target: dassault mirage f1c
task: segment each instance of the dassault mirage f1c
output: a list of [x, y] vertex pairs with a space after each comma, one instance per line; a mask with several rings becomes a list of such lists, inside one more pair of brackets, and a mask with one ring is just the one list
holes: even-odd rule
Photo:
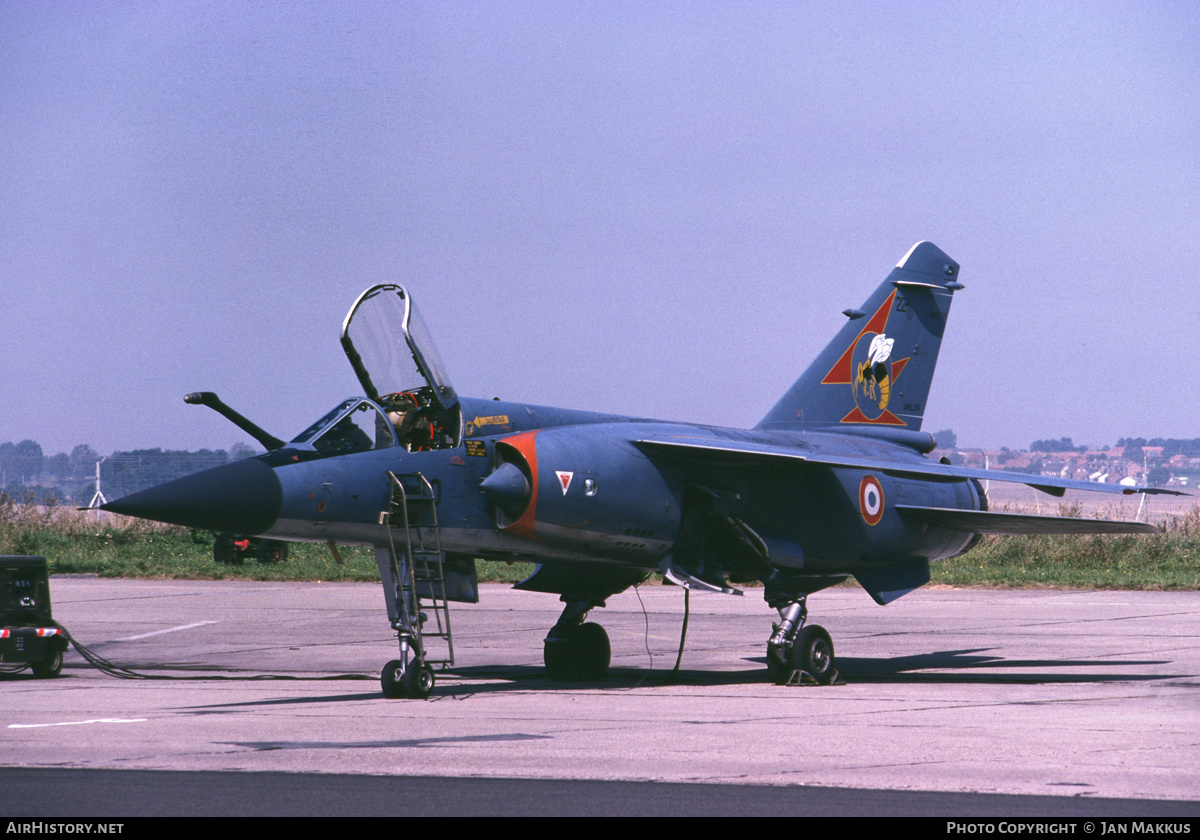
[[454, 664], [448, 601], [477, 601], [476, 558], [539, 564], [516, 588], [559, 594], [566, 607], [544, 642], [544, 664], [554, 679], [593, 680], [605, 675], [612, 655], [606, 632], [584, 618], [608, 598], [656, 573], [689, 589], [737, 593], [733, 585], [762, 581], [765, 601], [780, 614], [766, 645], [768, 671], [779, 682], [806, 677], [824, 685], [836, 679], [833, 643], [825, 629], [807, 622], [807, 595], [853, 576], [878, 604], [886, 604], [930, 581], [930, 562], [962, 554], [984, 534], [1140, 533], [1158, 530], [1142, 523], [1024, 515], [990, 510], [981, 480], [1020, 482], [1056, 496], [1071, 488], [1117, 493], [1166, 491], [960, 467], [927, 458], [937, 442], [920, 428], [952, 297], [960, 288], [958, 264], [930, 242], [912, 248], [822, 352], [758, 424], [747, 431], [460, 397], [453, 389], [408, 290], [396, 284], [371, 287], [356, 300], [342, 324], [341, 342], [366, 396], [347, 399], [287, 443], [270, 435], [205, 392], [186, 399], [215, 407], [263, 444], [268, 453], [196, 474], [105, 504], [105, 510], [203, 529], [287, 541], [373, 545], [400, 654], [381, 673], [387, 697], [425, 697], [434, 685], [434, 667]]

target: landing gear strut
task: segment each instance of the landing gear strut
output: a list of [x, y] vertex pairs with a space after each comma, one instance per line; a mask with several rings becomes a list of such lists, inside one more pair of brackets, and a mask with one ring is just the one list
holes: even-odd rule
[[817, 625], [805, 625], [807, 614], [805, 594], [779, 608], [781, 621], [775, 625], [767, 646], [767, 660], [768, 672], [777, 684], [788, 684], [806, 676], [819, 685], [829, 685], [839, 678], [835, 665], [833, 644], [827, 630]]
[[602, 679], [608, 670], [611, 658], [611, 647], [606, 631], [598, 624], [583, 621], [592, 605], [591, 601], [569, 603], [560, 619], [550, 631], [544, 642], [544, 661], [549, 677], [556, 681], [596, 681]]

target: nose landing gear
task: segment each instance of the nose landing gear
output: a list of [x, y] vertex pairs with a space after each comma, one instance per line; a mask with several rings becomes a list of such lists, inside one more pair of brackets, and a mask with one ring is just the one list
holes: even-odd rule
[[389, 699], [426, 699], [434, 687], [435, 677], [433, 670], [427, 665], [421, 665], [416, 657], [406, 662], [404, 659], [392, 660], [384, 668], [381, 674], [381, 685], [384, 696]]

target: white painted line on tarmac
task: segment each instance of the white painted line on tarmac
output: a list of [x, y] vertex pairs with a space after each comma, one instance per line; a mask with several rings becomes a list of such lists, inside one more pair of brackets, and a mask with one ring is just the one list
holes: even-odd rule
[[127, 641], [138, 640], [153, 636], [185, 630], [206, 625], [218, 623], [216, 620], [210, 620], [195, 623], [146, 633], [116, 640], [119, 641]]
[[80, 725], [98, 723], [122, 723], [145, 722], [150, 719], [124, 719], [106, 718], [104, 719], [92, 719], [88, 720], [38, 724], [11, 724], [6, 728], [13, 729], [39, 728], [55, 726], [63, 726]]

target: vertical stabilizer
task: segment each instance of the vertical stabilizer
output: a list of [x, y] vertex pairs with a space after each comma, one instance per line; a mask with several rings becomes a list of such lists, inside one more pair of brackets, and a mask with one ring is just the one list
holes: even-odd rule
[[916, 243], [860, 309], [847, 312], [850, 320], [756, 427], [760, 429], [810, 428], [815, 426], [842, 427], [847, 424], [919, 431], [953, 294], [961, 285], [958, 281], [959, 265], [929, 241]]

